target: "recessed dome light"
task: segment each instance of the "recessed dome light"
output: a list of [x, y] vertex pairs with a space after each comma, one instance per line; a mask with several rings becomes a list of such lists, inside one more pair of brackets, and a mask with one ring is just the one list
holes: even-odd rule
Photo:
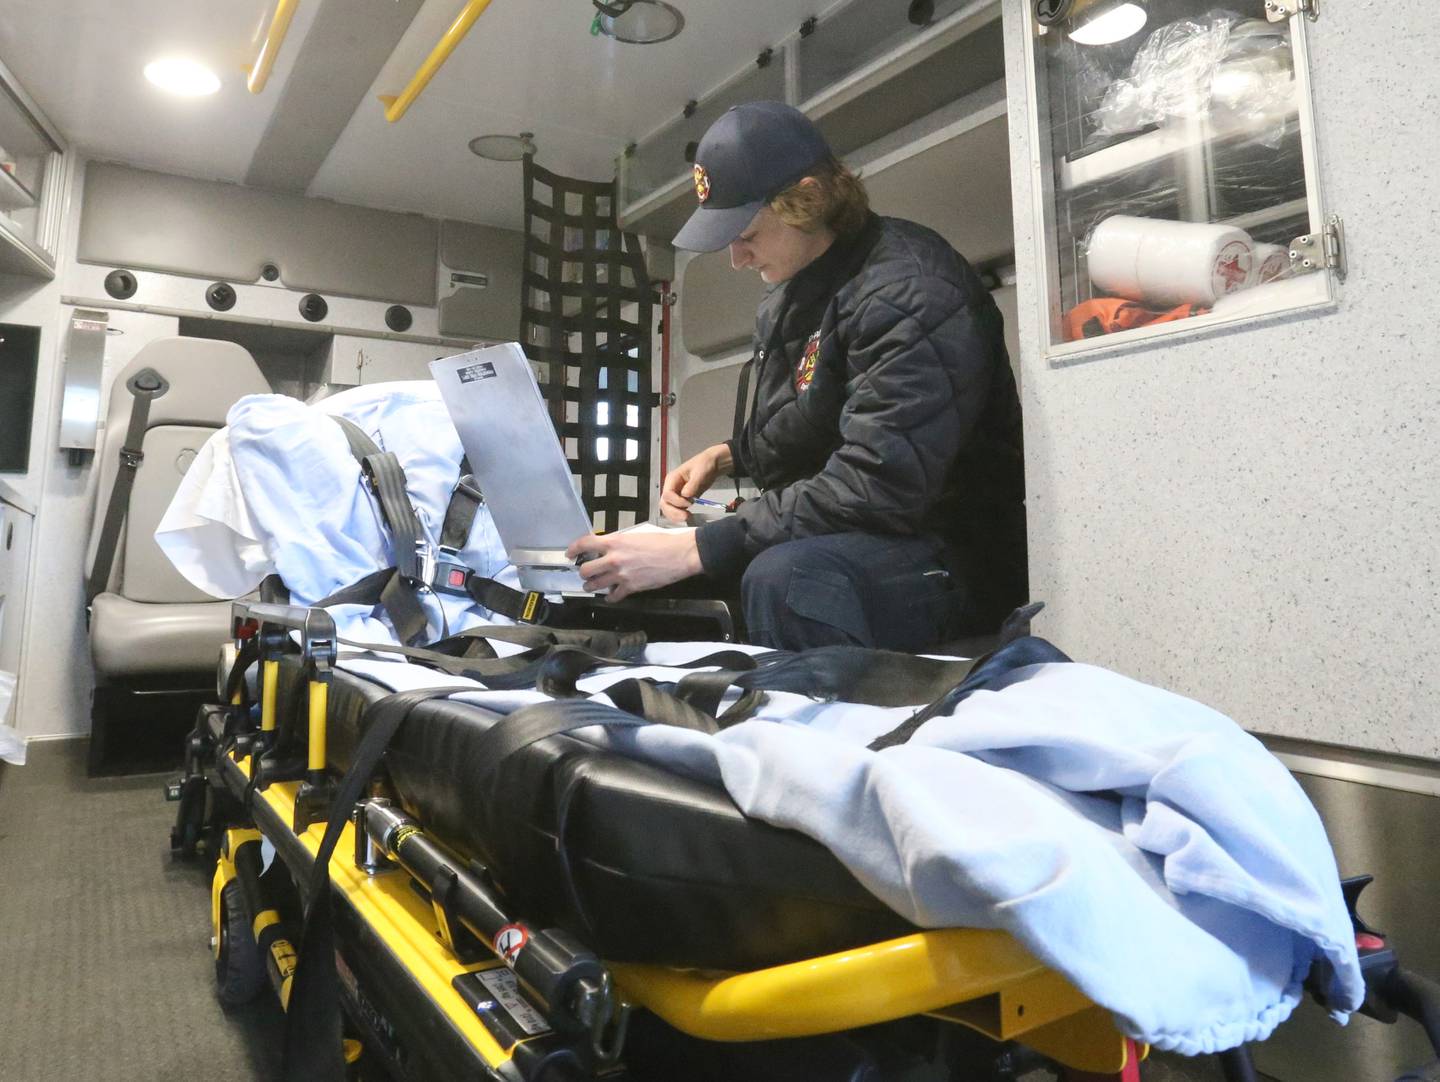
[[216, 93], [221, 85], [218, 76], [206, 66], [196, 61], [182, 58], [167, 58], [154, 61], [144, 67], [144, 75], [152, 84], [169, 93], [183, 97], [200, 97]]
[[680, 33], [684, 25], [684, 17], [676, 8], [662, 0], [591, 0], [597, 10], [596, 25], [601, 33], [622, 42], [640, 44], [658, 43], [670, 40]]
[[488, 160], [507, 162], [522, 160], [527, 154], [533, 155], [536, 151], [532, 133], [522, 132], [517, 135], [493, 134], [478, 136], [469, 141], [468, 146], [472, 153]]

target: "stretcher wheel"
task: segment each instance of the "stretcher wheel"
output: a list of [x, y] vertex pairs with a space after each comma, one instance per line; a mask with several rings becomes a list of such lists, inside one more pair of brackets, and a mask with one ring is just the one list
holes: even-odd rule
[[219, 942], [215, 965], [219, 999], [227, 1006], [238, 1006], [252, 1001], [268, 983], [264, 959], [251, 931], [238, 879], [233, 879], [222, 888], [220, 903]]

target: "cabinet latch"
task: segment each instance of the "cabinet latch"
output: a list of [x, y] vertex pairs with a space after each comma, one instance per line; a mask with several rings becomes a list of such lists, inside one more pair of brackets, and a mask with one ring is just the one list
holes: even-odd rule
[[1320, 232], [1297, 237], [1290, 243], [1289, 256], [1293, 267], [1299, 274], [1322, 268], [1332, 270], [1340, 281], [1344, 281], [1347, 271], [1343, 221], [1338, 215], [1330, 215], [1325, 226]]
[[1318, 10], [1319, 0], [1265, 0], [1265, 7], [1267, 18], [1270, 22], [1282, 22], [1295, 15], [1303, 13], [1311, 21], [1318, 19]]

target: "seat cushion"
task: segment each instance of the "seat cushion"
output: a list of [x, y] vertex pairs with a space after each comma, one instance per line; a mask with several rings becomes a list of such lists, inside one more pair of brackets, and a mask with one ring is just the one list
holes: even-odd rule
[[128, 676], [174, 674], [214, 675], [221, 645], [231, 637], [230, 601], [174, 604], [154, 604], [131, 601], [115, 593], [101, 593], [94, 599], [91, 612], [90, 637], [92, 657], [98, 676], [118, 679]]
[[[490, 777], [474, 756], [483, 733], [506, 719], [483, 708], [443, 699], [420, 703], [393, 740], [384, 763], [403, 804], [438, 841], [487, 865], [515, 909], [537, 923], [564, 926], [607, 959], [744, 971], [808, 958], [912, 932], [911, 926], [865, 890], [831, 852], [808, 837], [745, 817], [723, 790], [565, 735], [541, 740], [512, 755]], [[335, 674], [329, 695], [329, 761], [332, 769], [348, 768], [369, 705], [388, 693], [382, 687], [342, 671]], [[283, 732], [296, 740], [306, 727], [305, 688], [296, 664], [286, 664], [279, 703]]]

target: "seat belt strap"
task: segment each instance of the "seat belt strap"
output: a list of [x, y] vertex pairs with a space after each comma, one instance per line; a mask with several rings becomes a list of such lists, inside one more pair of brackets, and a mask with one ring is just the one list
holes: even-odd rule
[[905, 743], [928, 721], [937, 716], [948, 715], [969, 696], [980, 690], [996, 690], [1013, 681], [1018, 670], [1040, 664], [1071, 662], [1070, 658], [1046, 640], [1032, 636], [1023, 636], [1010, 642], [975, 662], [974, 667], [957, 685], [940, 695], [900, 725], [877, 738], [868, 746], [870, 751], [878, 751]]
[[371, 706], [361, 724], [364, 732], [351, 765], [336, 792], [326, 830], [312, 866], [305, 895], [305, 917], [286, 1014], [282, 1066], [283, 1082], [343, 1082], [346, 1076], [342, 1049], [343, 1027], [335, 954], [329, 862], [349, 815], [398, 729], [420, 702], [451, 695], [459, 688], [418, 689], [385, 697]]
[[144, 458], [143, 445], [152, 401], [168, 392], [169, 383], [154, 369], [144, 368], [127, 381], [126, 386], [133, 399], [128, 426], [119, 454], [119, 465], [106, 508], [100, 536], [86, 589], [87, 606], [107, 588], [119, 541], [121, 528], [128, 512], [128, 502], [138, 470]]

